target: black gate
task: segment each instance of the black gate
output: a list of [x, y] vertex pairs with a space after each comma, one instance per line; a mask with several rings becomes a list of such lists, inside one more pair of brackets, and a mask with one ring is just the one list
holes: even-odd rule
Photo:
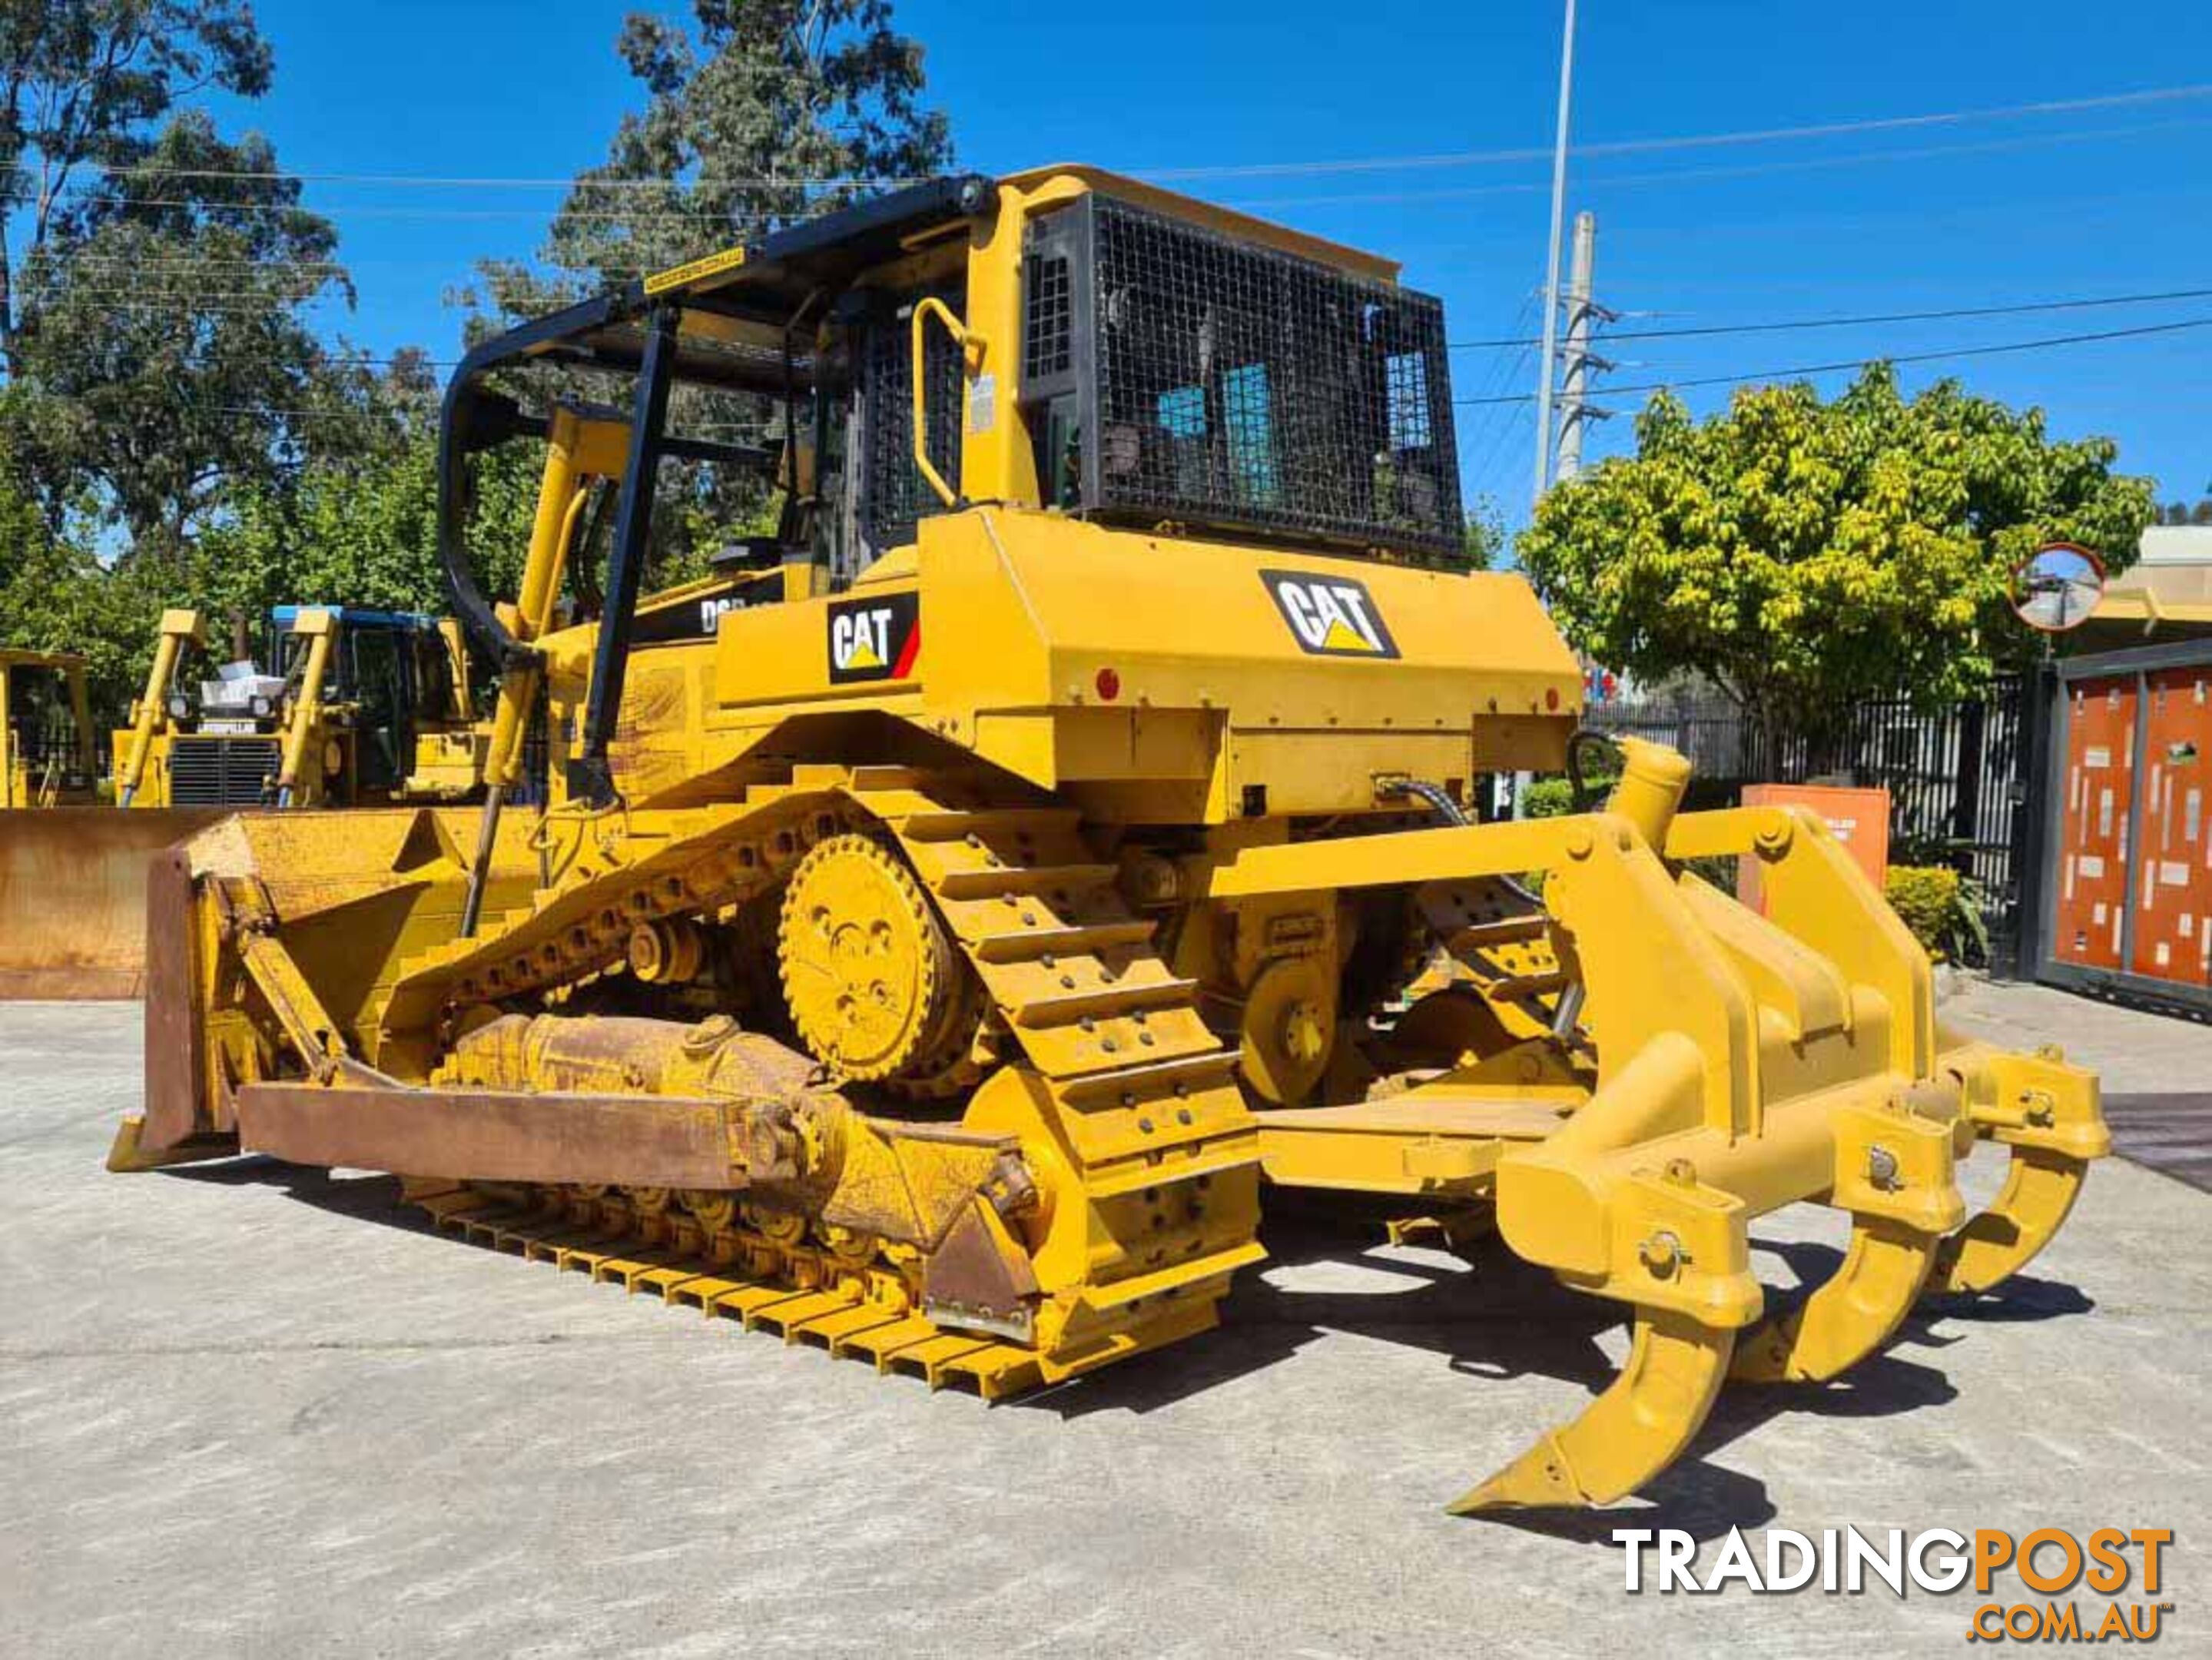
[[1588, 717], [1593, 728], [1668, 743], [1688, 756], [1696, 769], [1702, 805], [1716, 793], [1731, 796], [1745, 784], [1835, 781], [1888, 789], [1892, 801], [1891, 862], [1949, 865], [1976, 883], [1990, 935], [1993, 970], [2014, 972], [2020, 934], [2021, 874], [2016, 849], [2024, 819], [2027, 698], [2019, 676], [2003, 676], [1984, 697], [1925, 710], [1902, 696], [1869, 700], [1854, 709], [1847, 732], [1818, 757], [1802, 736], [1769, 734], [1729, 700], [1712, 696], [1594, 706]]

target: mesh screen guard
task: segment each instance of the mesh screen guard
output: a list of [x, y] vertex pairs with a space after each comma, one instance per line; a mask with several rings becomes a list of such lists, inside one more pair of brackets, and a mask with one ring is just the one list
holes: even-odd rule
[[1024, 392], [1050, 500], [1106, 518], [1242, 527], [1295, 538], [1441, 553], [1456, 550], [1462, 533], [1442, 305], [1432, 298], [1095, 194], [1032, 229], [1024, 285]]

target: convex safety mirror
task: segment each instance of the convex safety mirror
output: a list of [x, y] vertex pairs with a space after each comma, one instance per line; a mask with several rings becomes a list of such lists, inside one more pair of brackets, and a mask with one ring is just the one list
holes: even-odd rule
[[2015, 612], [2029, 627], [2048, 633], [2064, 633], [2088, 621], [2104, 593], [2107, 577], [2102, 562], [2092, 551], [2070, 543], [2047, 544], [2014, 569], [2009, 599]]

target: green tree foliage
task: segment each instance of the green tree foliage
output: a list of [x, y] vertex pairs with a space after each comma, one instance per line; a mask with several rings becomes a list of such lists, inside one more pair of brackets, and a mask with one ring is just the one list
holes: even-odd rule
[[1935, 961], [1975, 962], [1986, 961], [1989, 944], [1982, 912], [1984, 896], [1972, 879], [1948, 867], [1891, 865], [1885, 874], [1885, 893], [1890, 905]]
[[[645, 93], [644, 106], [623, 116], [604, 162], [579, 174], [553, 220], [538, 265], [489, 261], [480, 265], [481, 288], [463, 296], [478, 308], [471, 337], [708, 253], [760, 240], [768, 232], [896, 184], [943, 173], [952, 156], [944, 114], [924, 107], [923, 47], [896, 30], [890, 0], [694, 0], [690, 19], [635, 12], [623, 24], [615, 48]], [[735, 534], [774, 527], [775, 495], [759, 474], [673, 463], [661, 471], [651, 580], [663, 583], [698, 573], [708, 556]], [[672, 406], [670, 429], [726, 441], [775, 443], [781, 411], [764, 399], [678, 387]], [[604, 399], [607, 387], [586, 384], [576, 389]]]
[[15, 448], [52, 523], [130, 556], [181, 561], [193, 535], [220, 514], [233, 488], [286, 477], [311, 448], [329, 453], [360, 447], [378, 413], [368, 376], [341, 364], [306, 324], [303, 308], [322, 297], [350, 298], [329, 222], [301, 208], [300, 183], [279, 176], [274, 149], [258, 136], [227, 142], [207, 115], [181, 101], [208, 88], [255, 96], [269, 87], [273, 62], [247, 5], [224, 0], [0, 0], [0, 206], [14, 258], [0, 249], [0, 333], [15, 400]]
[[556, 271], [550, 281], [513, 262], [482, 266], [495, 307], [511, 316], [533, 314], [588, 289], [605, 288], [742, 242], [892, 182], [941, 173], [951, 162], [949, 127], [943, 113], [924, 108], [923, 47], [895, 28], [890, 0], [693, 0], [691, 21], [635, 12], [623, 24], [616, 49], [647, 96], [644, 109], [623, 115], [604, 163], [579, 174], [551, 226], [542, 259]]
[[270, 178], [276, 157], [261, 138], [224, 143], [202, 112], [179, 113], [138, 167], [80, 196], [21, 272], [14, 374], [33, 395], [23, 403], [28, 457], [51, 504], [73, 506], [129, 532], [131, 553], [175, 558], [241, 485], [268, 484], [291, 477], [308, 453], [356, 453], [394, 434], [372, 376], [337, 362], [307, 325], [302, 308], [327, 292], [351, 295], [332, 258], [337, 234], [328, 222], [298, 207], [298, 182]]
[[[84, 550], [56, 536], [36, 503], [18, 459], [0, 443], [0, 643], [27, 649], [76, 652], [86, 656], [95, 706], [105, 714], [116, 713], [127, 702], [133, 678], [142, 678], [161, 601], [158, 585], [136, 571], [110, 573]], [[9, 417], [22, 395], [13, 388], [0, 395], [0, 439], [14, 424]]]
[[[207, 532], [193, 571], [194, 599], [214, 615], [258, 614], [276, 603], [325, 601], [440, 613], [451, 607], [437, 554], [436, 433], [427, 423], [395, 448], [364, 458], [337, 457], [313, 464], [289, 488], [260, 488], [241, 496], [232, 519]], [[485, 453], [478, 461], [470, 541], [486, 592], [510, 595], [518, 590], [538, 493], [540, 459], [526, 445], [507, 445]]]
[[1576, 647], [1649, 683], [1687, 672], [1707, 677], [1771, 728], [1832, 738], [1856, 701], [1901, 690], [1928, 704], [1969, 695], [2035, 643], [2006, 603], [2011, 569], [2046, 539], [2068, 538], [2099, 551], [2115, 571], [2130, 562], [2154, 510], [2150, 482], [2114, 473], [2117, 446], [2107, 439], [2052, 440], [2040, 410], [2014, 410], [1946, 380], [1907, 400], [1887, 365], [1875, 365], [1832, 403], [1803, 383], [1740, 391], [1725, 413], [1699, 423], [1671, 394], [1656, 396], [1638, 418], [1636, 455], [1613, 459], [1547, 494], [1516, 545], [1520, 560]]
[[1486, 494], [1476, 496], [1466, 512], [1460, 568], [1470, 571], [1486, 571], [1495, 569], [1506, 549], [1507, 535], [1503, 514], [1494, 497]]
[[0, 340], [12, 357], [17, 323], [9, 245], [41, 252], [75, 186], [87, 176], [137, 164], [153, 149], [148, 135], [162, 124], [179, 100], [210, 87], [250, 98], [267, 91], [274, 65], [270, 49], [258, 33], [249, 5], [234, 0], [0, 0], [0, 202], [8, 235], [0, 246]]
[[[419, 422], [408, 436], [368, 455], [314, 460], [293, 481], [243, 486], [222, 521], [211, 526], [179, 562], [100, 561], [54, 534], [21, 484], [0, 464], [0, 641], [32, 648], [76, 651], [87, 656], [97, 718], [103, 726], [118, 722], [144, 678], [162, 609], [189, 605], [207, 617], [212, 642], [226, 642], [233, 616], [258, 620], [278, 603], [341, 603], [443, 613], [449, 606], [435, 546], [435, 428]], [[536, 500], [539, 460], [526, 446], [507, 446], [486, 453], [478, 467], [471, 544], [488, 592], [512, 593], [518, 586]], [[5, 430], [7, 398], [0, 398], [0, 430]]]

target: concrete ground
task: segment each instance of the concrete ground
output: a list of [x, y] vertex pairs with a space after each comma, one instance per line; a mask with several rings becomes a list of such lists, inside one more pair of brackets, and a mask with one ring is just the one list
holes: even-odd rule
[[1942, 1006], [1943, 1018], [1970, 1026], [1981, 1037], [2018, 1049], [2051, 1042], [2090, 1060], [2100, 1069], [2104, 1104], [2121, 1154], [2212, 1193], [2212, 1028], [2195, 1019], [2157, 1016], [2051, 988], [1961, 978]]
[[[2000, 1297], [1924, 1309], [1888, 1351], [1829, 1389], [1727, 1391], [1696, 1449], [1623, 1515], [1505, 1523], [1449, 1518], [1441, 1506], [1602, 1388], [1626, 1347], [1604, 1309], [1486, 1256], [1476, 1267], [1303, 1222], [1271, 1231], [1274, 1263], [1243, 1282], [1219, 1333], [1038, 1397], [992, 1408], [428, 1233], [396, 1209], [383, 1179], [302, 1172], [256, 1158], [123, 1178], [100, 1168], [112, 1124], [140, 1092], [135, 1007], [0, 1006], [0, 1654], [33, 1656], [952, 1654], [1032, 1651], [1164, 1655], [1516, 1652], [1539, 1655], [1959, 1653], [1972, 1596], [1626, 1596], [1613, 1525], [1785, 1528], [2170, 1527], [2168, 1649], [2206, 1651], [2204, 1377], [2212, 1357], [2212, 1197], [2128, 1163], [2099, 1169], [2069, 1230]], [[2014, 1040], [2057, 1038], [2136, 1088], [2172, 1090], [2212, 1076], [2212, 1032], [2011, 988], [1968, 988], [1949, 1017]], [[1771, 1218], [1761, 1273], [1777, 1286], [1831, 1271], [1840, 1232], [1825, 1213]]]

